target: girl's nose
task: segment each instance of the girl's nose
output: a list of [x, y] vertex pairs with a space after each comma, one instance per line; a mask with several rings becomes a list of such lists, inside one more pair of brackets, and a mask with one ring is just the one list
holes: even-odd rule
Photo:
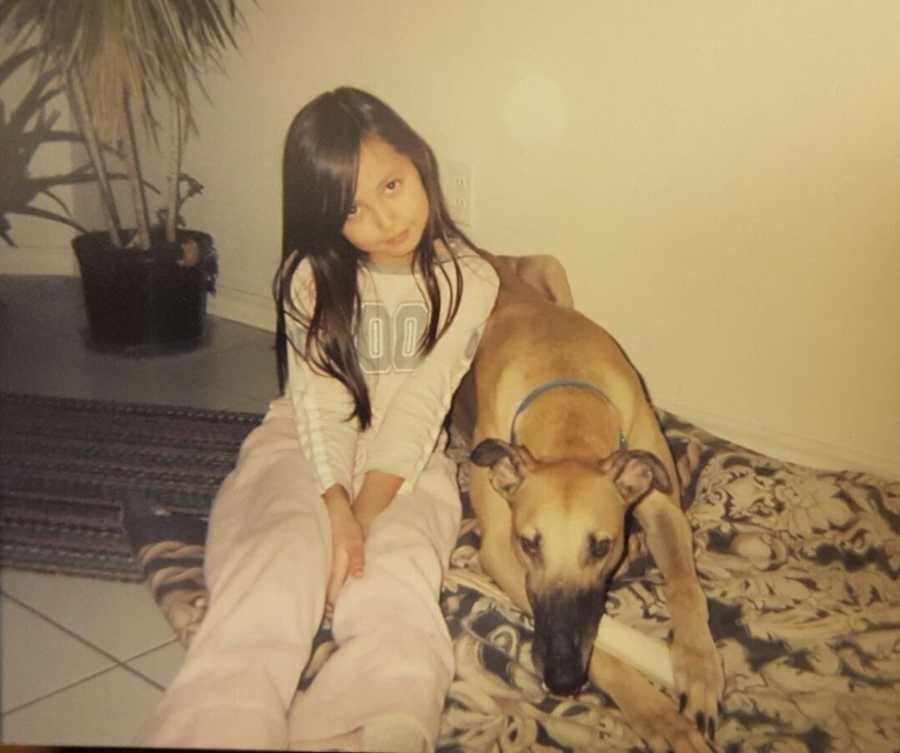
[[373, 212], [377, 224], [381, 230], [389, 230], [393, 228], [395, 224], [396, 214], [395, 210], [387, 204], [379, 204], [373, 208]]

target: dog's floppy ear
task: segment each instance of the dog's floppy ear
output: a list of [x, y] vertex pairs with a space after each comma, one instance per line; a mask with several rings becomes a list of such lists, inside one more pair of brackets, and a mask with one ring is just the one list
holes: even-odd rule
[[665, 493], [672, 492], [672, 483], [665, 467], [655, 454], [641, 450], [630, 450], [628, 451], [617, 451], [602, 461], [601, 466], [604, 472], [612, 475], [615, 485], [626, 503], [630, 505], [639, 501], [653, 488]]
[[535, 462], [526, 447], [513, 445], [497, 439], [485, 439], [475, 447], [470, 456], [470, 461], [479, 466], [490, 468], [490, 478], [492, 486], [508, 500], [517, 491], [527, 474], [528, 466]]

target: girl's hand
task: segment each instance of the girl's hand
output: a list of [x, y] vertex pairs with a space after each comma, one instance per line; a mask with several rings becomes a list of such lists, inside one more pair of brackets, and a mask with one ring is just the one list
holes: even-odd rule
[[360, 492], [353, 505], [353, 513], [366, 534], [372, 522], [382, 511], [388, 507], [405, 479], [396, 475], [376, 470], [371, 470], [366, 473]]
[[332, 562], [326, 592], [326, 602], [333, 607], [339, 592], [348, 576], [361, 577], [364, 571], [364, 550], [365, 532], [353, 514], [349, 498], [342, 487], [336, 487], [341, 491], [332, 493], [334, 488], [325, 493], [326, 504], [332, 529]]

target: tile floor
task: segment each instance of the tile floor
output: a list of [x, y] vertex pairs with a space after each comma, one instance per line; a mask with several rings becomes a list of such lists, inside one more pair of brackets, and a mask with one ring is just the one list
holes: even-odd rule
[[[31, 745], [126, 746], [154, 706], [183, 658], [183, 651], [157, 609], [145, 584], [130, 584], [4, 569], [0, 571], [0, 659], [2, 663], [0, 742]], [[94, 353], [84, 345], [85, 318], [78, 279], [62, 277], [0, 276], [0, 390], [83, 398], [152, 402], [262, 412], [277, 391], [271, 333], [211, 316], [209, 341], [190, 353], [141, 358]]]

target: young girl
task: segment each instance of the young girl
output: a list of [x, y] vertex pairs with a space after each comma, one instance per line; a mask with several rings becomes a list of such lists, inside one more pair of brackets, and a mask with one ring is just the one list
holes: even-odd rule
[[[236, 467], [224, 483], [212, 506], [205, 566], [211, 604], [184, 662], [140, 740], [144, 745], [394, 751], [435, 749], [443, 705], [453, 674], [452, 647], [438, 603], [441, 580], [457, 535], [461, 512], [454, 467], [437, 445], [453, 393], [470, 362], [497, 293], [497, 276], [450, 218], [440, 189], [436, 162], [429, 146], [387, 105], [365, 92], [344, 87], [316, 98], [300, 111], [288, 129], [283, 166], [283, 260], [274, 284], [278, 313], [277, 355], [284, 396], [272, 403], [264, 421], [245, 441]], [[327, 604], [333, 609], [332, 630], [337, 647], [304, 694], [294, 695]]]

